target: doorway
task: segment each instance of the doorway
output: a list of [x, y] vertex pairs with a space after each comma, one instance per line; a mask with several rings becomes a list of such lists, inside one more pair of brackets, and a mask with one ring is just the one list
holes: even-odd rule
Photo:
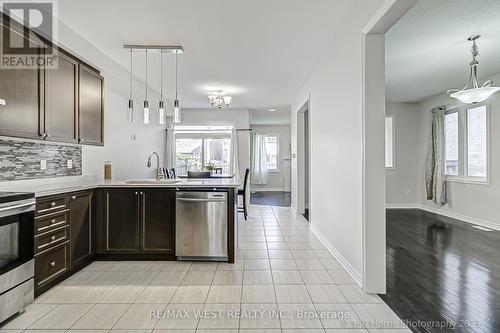
[[310, 159], [311, 153], [310, 134], [311, 130], [310, 111], [310, 105], [308, 100], [299, 110], [297, 113], [297, 168], [298, 172], [297, 185], [297, 191], [296, 195], [297, 199], [297, 213], [303, 215], [310, 222], [311, 210], [311, 176]]

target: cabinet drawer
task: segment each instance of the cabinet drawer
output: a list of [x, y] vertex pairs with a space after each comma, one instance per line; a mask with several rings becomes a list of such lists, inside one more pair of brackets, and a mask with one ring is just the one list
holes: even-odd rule
[[69, 215], [67, 211], [65, 212], [57, 213], [41, 217], [35, 220], [35, 234], [38, 234], [50, 231], [57, 228], [68, 225]]
[[66, 196], [61, 196], [44, 198], [37, 200], [36, 209], [36, 215], [39, 215], [51, 213], [56, 211], [63, 210], [68, 208], [68, 196], [64, 195]]
[[38, 288], [46, 284], [69, 270], [69, 242], [66, 242], [35, 255], [35, 288]]
[[41, 252], [55, 245], [69, 240], [69, 227], [63, 227], [53, 231], [42, 234], [35, 237], [35, 253]]

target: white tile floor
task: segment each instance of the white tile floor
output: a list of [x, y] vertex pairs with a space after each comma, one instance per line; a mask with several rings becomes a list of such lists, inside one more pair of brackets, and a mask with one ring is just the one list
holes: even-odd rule
[[303, 217], [293, 214], [290, 208], [258, 206], [251, 206], [249, 221], [244, 221], [240, 216], [239, 231], [239, 247], [236, 264], [187, 262], [95, 262], [36, 299], [26, 312], [5, 323], [1, 330], [7, 332], [189, 332], [332, 332], [336, 333], [351, 332], [388, 332], [393, 333], [410, 332], [377, 295], [365, 295], [348, 274], [309, 230], [308, 223]]

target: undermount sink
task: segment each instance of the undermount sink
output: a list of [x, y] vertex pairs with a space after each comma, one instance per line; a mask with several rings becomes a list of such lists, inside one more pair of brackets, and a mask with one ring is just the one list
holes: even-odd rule
[[125, 184], [135, 185], [139, 185], [143, 184], [148, 185], [155, 185], [170, 184], [174, 184], [180, 182], [180, 180], [174, 179], [166, 179], [158, 180], [152, 179], [148, 179], [146, 180], [131, 180], [125, 181]]

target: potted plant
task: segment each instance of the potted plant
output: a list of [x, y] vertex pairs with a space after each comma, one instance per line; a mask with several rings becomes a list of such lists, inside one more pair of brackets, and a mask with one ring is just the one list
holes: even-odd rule
[[205, 167], [205, 169], [206, 171], [210, 171], [212, 174], [216, 169], [216, 168], [215, 164], [214, 164], [210, 162], [211, 163], [208, 163]]

